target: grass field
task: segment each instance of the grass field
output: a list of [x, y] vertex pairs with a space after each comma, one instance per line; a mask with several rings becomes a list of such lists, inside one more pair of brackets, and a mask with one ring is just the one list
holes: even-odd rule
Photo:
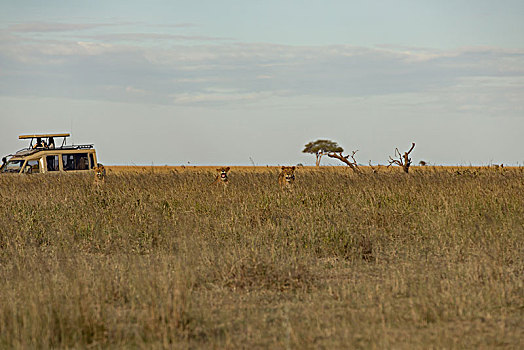
[[214, 180], [214, 168], [172, 167], [110, 167], [105, 184], [96, 188], [91, 175], [47, 176], [0, 176], [0, 348], [357, 348], [408, 349], [446, 348], [524, 348], [524, 169], [413, 167], [411, 174], [403, 174], [398, 168], [355, 174], [342, 167], [298, 168], [294, 191], [281, 191], [277, 186], [278, 167], [232, 167], [229, 188], [208, 185]]

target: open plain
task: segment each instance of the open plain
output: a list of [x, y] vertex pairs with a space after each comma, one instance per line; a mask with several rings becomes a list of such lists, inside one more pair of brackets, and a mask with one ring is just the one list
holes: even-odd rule
[[212, 186], [214, 167], [109, 167], [105, 183], [94, 187], [92, 176], [60, 175], [0, 176], [0, 348], [353, 348], [475, 348], [523, 348], [524, 329], [524, 168], [413, 167], [408, 175], [397, 168], [380, 168], [376, 174], [366, 167], [361, 175], [342, 167], [298, 168], [294, 189], [283, 191], [277, 185], [277, 167], [232, 167], [229, 186]]

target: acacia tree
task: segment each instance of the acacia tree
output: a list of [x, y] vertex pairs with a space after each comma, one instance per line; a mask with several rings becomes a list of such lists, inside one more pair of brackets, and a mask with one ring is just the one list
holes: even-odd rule
[[336, 152], [338, 153], [343, 152], [343, 148], [339, 146], [336, 142], [329, 140], [322, 140], [318, 139], [320, 140], [313, 141], [306, 144], [302, 152], [307, 153], [315, 154], [316, 158], [316, 166], [319, 166], [322, 156], [332, 152]]

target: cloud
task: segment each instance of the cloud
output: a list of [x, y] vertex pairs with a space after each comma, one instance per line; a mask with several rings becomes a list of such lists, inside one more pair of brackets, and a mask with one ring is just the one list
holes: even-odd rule
[[143, 89], [138, 88], [131, 86], [127, 86], [125, 89], [126, 92], [132, 94], [138, 95], [142, 95], [147, 94], [147, 91]]
[[[41, 33], [64, 32], [68, 32], [85, 31], [93, 29], [108, 27], [124, 27], [131, 26], [135, 27], [141, 25], [140, 23], [132, 22], [90, 23], [78, 23], [56, 22], [27, 22], [23, 23], [20, 23], [9, 25], [5, 30], [12, 33]], [[153, 28], [162, 28], [175, 29], [196, 27], [196, 25], [192, 23], [174, 23], [176, 24], [152, 25], [142, 24], [142, 26]]]
[[105, 23], [68, 23], [46, 22], [30, 22], [28, 23], [21, 23], [8, 26], [7, 30], [11, 32], [18, 33], [25, 33], [48, 32], [62, 32], [79, 31], [97, 28], [102, 27], [113, 26], [117, 24]]
[[137, 42], [152, 41], [156, 40], [189, 41], [222, 41], [231, 40], [231, 38], [224, 38], [208, 36], [190, 35], [182, 35], [159, 33], [150, 33], [131, 32], [127, 33], [120, 33], [100, 34], [85, 36], [80, 37], [93, 40], [100, 40], [106, 42], [119, 42], [124, 41]]
[[268, 92], [262, 93], [254, 93], [228, 92], [220, 92], [215, 92], [190, 94], [186, 93], [177, 94], [173, 96], [173, 102], [178, 105], [208, 104], [225, 103], [237, 103], [241, 102], [243, 103], [257, 101], [271, 97], [273, 94]]
[[[225, 104], [267, 99], [283, 92], [288, 96], [359, 97], [439, 91], [447, 89], [466, 89], [464, 81], [479, 78], [478, 84], [497, 84], [508, 89], [507, 98], [518, 104], [510, 95], [521, 96], [519, 86], [524, 76], [524, 50], [483, 47], [462, 48], [454, 50], [387, 46], [369, 48], [343, 45], [317, 46], [291, 46], [262, 43], [235, 43], [212, 37], [178, 35], [170, 33], [109, 33], [83, 36], [84, 40], [34, 37], [21, 40], [13, 40], [13, 34], [4, 32], [0, 37], [1, 94], [98, 99], [102, 100], [172, 104], [210, 103]], [[76, 25], [31, 23], [16, 30], [69, 30], [94, 28], [92, 24]], [[199, 44], [186, 45], [173, 44], [178, 40], [203, 41]], [[148, 92], [137, 95], [138, 90]], [[513, 77], [512, 81], [503, 79]]]

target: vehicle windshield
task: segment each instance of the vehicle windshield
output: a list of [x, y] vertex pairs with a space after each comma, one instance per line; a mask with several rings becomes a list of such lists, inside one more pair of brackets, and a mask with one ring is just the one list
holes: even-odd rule
[[16, 173], [20, 171], [22, 166], [24, 162], [24, 160], [10, 160], [6, 165], [4, 169], [3, 168], [3, 172], [11, 172]]

